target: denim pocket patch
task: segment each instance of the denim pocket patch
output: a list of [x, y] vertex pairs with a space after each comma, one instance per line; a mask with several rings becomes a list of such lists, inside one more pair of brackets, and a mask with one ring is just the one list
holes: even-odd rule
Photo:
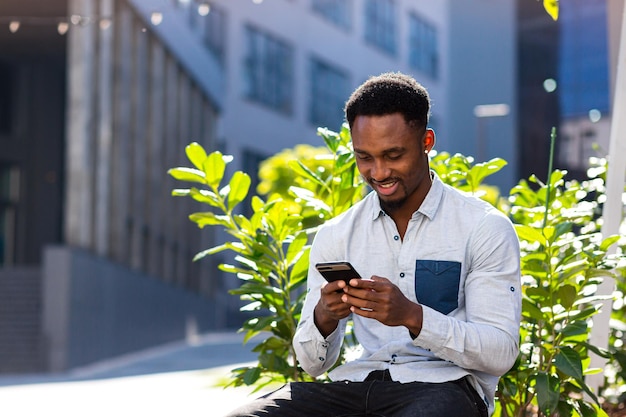
[[461, 263], [452, 261], [420, 260], [416, 260], [415, 279], [415, 290], [417, 299], [419, 303], [427, 306], [447, 315], [458, 307], [458, 298], [461, 268]]

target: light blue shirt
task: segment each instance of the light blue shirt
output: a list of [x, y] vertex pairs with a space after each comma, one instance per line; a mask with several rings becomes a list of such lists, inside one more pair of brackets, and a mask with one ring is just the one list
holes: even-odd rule
[[373, 370], [388, 369], [394, 381], [402, 382], [442, 382], [456, 380], [466, 375], [492, 411], [498, 378], [510, 369], [518, 355], [521, 305], [519, 240], [509, 219], [488, 203], [446, 185], [433, 173], [433, 184], [421, 206], [411, 217], [404, 239], [400, 239], [395, 223], [381, 208], [377, 195], [372, 192], [346, 212], [324, 224], [317, 233], [311, 250], [307, 293], [300, 322], [293, 342], [298, 361], [305, 371], [314, 376], [322, 375], [335, 363], [339, 355], [348, 319], [343, 319], [333, 333], [324, 339], [314, 324], [313, 315], [324, 279], [313, 267], [318, 262], [348, 260], [365, 279], [375, 275], [387, 278], [399, 287], [408, 299], [423, 305], [423, 326], [419, 335], [413, 340], [407, 328], [386, 326], [375, 320], [353, 315], [354, 331], [362, 350], [359, 358], [346, 362], [328, 374], [332, 380], [362, 381]]

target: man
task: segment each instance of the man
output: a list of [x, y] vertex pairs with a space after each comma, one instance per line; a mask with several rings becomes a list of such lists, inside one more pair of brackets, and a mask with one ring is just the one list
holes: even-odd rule
[[[430, 100], [427, 91], [411, 77], [397, 73], [386, 73], [369, 79], [354, 92], [346, 104], [346, 118], [350, 127], [358, 170], [373, 191], [348, 211], [323, 225], [317, 233], [311, 249], [307, 296], [293, 344], [300, 365], [311, 375], [319, 376], [331, 368], [339, 356], [348, 319], [353, 318], [354, 332], [362, 348], [361, 358], [344, 363], [329, 373], [330, 383], [291, 383], [235, 412], [232, 416], [427, 416], [431, 417], [486, 416], [493, 410], [494, 395], [499, 377], [510, 369], [517, 357], [521, 301], [518, 239], [509, 220], [489, 204], [445, 185], [429, 168], [428, 154], [435, 144], [435, 134], [428, 126]], [[314, 267], [317, 262], [348, 260], [364, 279], [326, 282]]]

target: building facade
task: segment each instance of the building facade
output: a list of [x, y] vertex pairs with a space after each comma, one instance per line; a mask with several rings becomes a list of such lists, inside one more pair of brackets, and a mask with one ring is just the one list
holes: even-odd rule
[[559, 85], [558, 92], [561, 110], [560, 138], [562, 143], [558, 157], [559, 162], [578, 178], [585, 178], [590, 157], [605, 158], [609, 151], [611, 120], [610, 114], [608, 28], [607, 4], [606, 0], [597, 0], [585, 1], [575, 0], [561, 4], [559, 63]]
[[[236, 157], [231, 167], [255, 174], [260, 160], [299, 143], [324, 145], [316, 133], [318, 126], [338, 130], [343, 120], [343, 104], [352, 90], [370, 76], [391, 70], [412, 73], [430, 92], [433, 103], [431, 125], [437, 133], [439, 151], [458, 152], [484, 160], [500, 156], [510, 163], [494, 180], [506, 191], [518, 179], [515, 4], [513, 0], [426, 1], [416, 0], [48, 0], [44, 6], [35, 0], [11, 0], [0, 3], [0, 24], [10, 28], [0, 34], [0, 294], [6, 294], [0, 314], [0, 373], [66, 369], [204, 331], [238, 325], [238, 302], [225, 291], [237, 283], [220, 276], [216, 267], [219, 257], [192, 264], [192, 255], [221, 239], [208, 229], [198, 230], [186, 216], [199, 208], [190, 201], [170, 197], [171, 189], [181, 186], [167, 176], [166, 169], [185, 164], [184, 147], [192, 140]], [[496, 104], [509, 110], [499, 115], [477, 116], [476, 106]]]
[[[408, 0], [279, 0], [272, 1], [229, 0], [171, 0], [219, 58], [225, 74], [225, 90], [223, 111], [219, 121], [218, 136], [224, 151], [235, 156], [235, 167], [254, 173], [259, 160], [298, 143], [324, 146], [315, 129], [321, 126], [338, 131], [343, 120], [343, 106], [352, 90], [369, 77], [387, 71], [400, 71], [412, 74], [429, 90], [433, 103], [431, 123], [437, 134], [436, 150], [477, 156], [477, 149], [482, 148], [481, 159], [504, 157], [510, 165], [494, 179], [506, 190], [517, 180], [516, 117], [516, 64], [515, 1], [441, 1], [435, 2]], [[475, 116], [474, 107], [486, 104], [504, 104], [511, 110], [507, 115], [480, 120]], [[206, 4], [209, 8], [207, 26], [198, 25], [198, 14], [206, 12]]]
[[65, 369], [152, 345], [184, 338], [187, 334], [225, 325], [219, 306], [221, 293], [207, 273], [209, 265], [191, 263], [192, 256], [210, 242], [211, 235], [199, 235], [186, 216], [196, 208], [188, 201], [173, 199], [169, 194], [176, 185], [166, 174], [168, 168], [185, 163], [184, 148], [190, 137], [210, 148], [215, 146], [216, 121], [220, 107], [220, 71], [209, 55], [188, 59], [200, 43], [188, 43], [183, 34], [191, 35], [184, 24], [175, 38], [159, 32], [137, 2], [122, 0], [53, 0], [44, 2], [17, 0], [0, 3], [0, 21], [10, 27], [0, 35], [0, 119], [0, 299], [0, 372], [25, 372]]

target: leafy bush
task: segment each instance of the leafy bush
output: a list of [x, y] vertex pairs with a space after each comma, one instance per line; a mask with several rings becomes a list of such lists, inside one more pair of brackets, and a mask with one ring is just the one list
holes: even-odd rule
[[315, 231], [304, 227], [304, 220], [309, 219], [310, 224], [316, 225], [341, 213], [362, 197], [363, 184], [356, 170], [348, 131], [345, 127], [340, 133], [320, 129], [320, 133], [331, 153], [323, 158], [324, 170], [320, 166], [310, 167], [298, 160], [289, 161], [290, 169], [298, 175], [297, 186], [290, 186], [288, 199], [275, 194], [266, 201], [257, 196], [252, 196], [251, 203], [254, 214], [250, 218], [236, 213], [236, 207], [247, 198], [251, 182], [248, 174], [238, 171], [225, 183], [226, 165], [233, 159], [218, 152], [208, 154], [197, 142], [186, 146], [186, 155], [194, 167], [181, 167], [170, 169], [168, 173], [178, 180], [200, 184], [202, 188], [193, 187], [173, 190], [173, 196], [185, 196], [208, 205], [214, 210], [190, 214], [190, 219], [200, 227], [221, 226], [235, 239], [203, 251], [195, 256], [194, 260], [226, 250], [234, 251], [237, 265], [223, 264], [218, 267], [222, 270], [234, 274], [244, 282], [239, 288], [229, 291], [248, 303], [241, 310], [259, 313], [244, 322], [245, 342], [262, 333], [270, 335], [252, 349], [258, 353], [258, 366], [235, 369], [232, 384], [236, 386], [256, 384], [259, 388], [274, 381], [304, 381], [313, 379], [298, 367], [291, 343], [300, 316], [304, 295], [301, 287], [306, 282], [309, 254], [309, 235]]
[[[607, 250], [619, 237], [601, 240], [597, 225], [600, 195], [594, 189], [594, 183], [565, 182], [565, 171], [555, 170], [545, 184], [535, 177], [520, 181], [507, 198], [501, 196], [496, 188], [485, 186], [482, 181], [506, 165], [504, 160], [497, 158], [484, 163], [475, 163], [469, 156], [432, 153], [431, 166], [444, 182], [485, 199], [504, 212], [513, 220], [521, 243], [521, 263], [523, 283], [523, 310], [520, 354], [514, 367], [501, 379], [497, 395], [496, 416], [605, 415], [599, 406], [596, 396], [585, 383], [584, 375], [597, 371], [588, 369], [590, 349], [607, 357], [611, 353], [588, 344], [590, 330], [589, 321], [597, 311], [596, 286], [603, 277], [623, 270], [624, 255], [609, 256]], [[308, 242], [315, 226], [343, 212], [362, 197], [364, 185], [357, 172], [348, 129], [344, 126], [339, 133], [323, 129], [318, 130], [328, 149], [328, 154], [288, 161], [290, 171], [282, 171], [294, 184], [285, 191], [285, 180], [279, 178], [267, 201], [255, 195], [252, 199], [253, 215], [249, 218], [236, 214], [235, 208], [248, 195], [250, 180], [247, 174], [236, 171], [226, 185], [222, 185], [226, 164], [232, 159], [216, 152], [209, 155], [197, 144], [188, 145], [186, 152], [194, 168], [174, 168], [168, 172], [178, 180], [199, 183], [205, 188], [174, 189], [173, 195], [191, 197], [212, 207], [214, 211], [191, 214], [190, 219], [200, 226], [221, 226], [236, 240], [202, 251], [195, 259], [226, 250], [235, 251], [238, 265], [221, 265], [220, 269], [237, 275], [244, 283], [232, 293], [249, 303], [242, 309], [256, 312], [257, 316], [247, 320], [242, 326], [246, 341], [261, 333], [270, 335], [252, 349], [259, 354], [258, 365], [234, 370], [233, 385], [254, 384], [260, 387], [273, 381], [301, 381], [312, 380], [297, 366], [291, 344], [302, 307], [309, 252]], [[265, 168], [278, 165], [288, 152], [268, 162]]]

